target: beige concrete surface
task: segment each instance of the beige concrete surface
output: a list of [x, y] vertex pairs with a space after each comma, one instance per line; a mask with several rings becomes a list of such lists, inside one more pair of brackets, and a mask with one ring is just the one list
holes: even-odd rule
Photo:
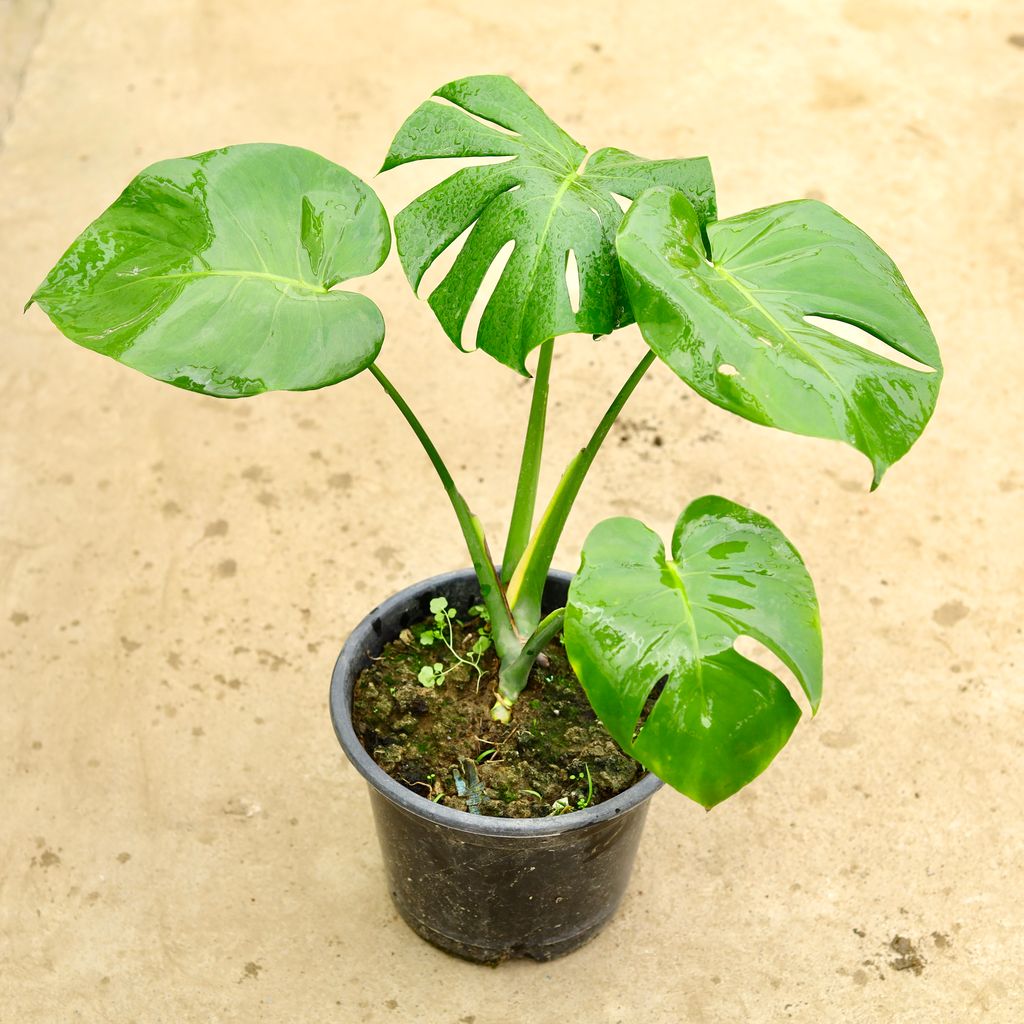
[[[1024, 310], [1024, 3], [879, 0], [617, 3], [331, 2], [4, 0], [0, 111], [0, 495], [0, 1020], [4, 1024], [282, 1022], [649, 1024], [773, 1021], [919, 1024], [1024, 1020], [1022, 589], [1021, 347]], [[801, 548], [818, 582], [827, 636], [827, 699], [765, 776], [709, 816], [673, 793], [657, 797], [629, 897], [613, 926], [590, 946], [559, 963], [480, 969], [450, 959], [415, 939], [388, 905], [364, 786], [340, 756], [325, 709], [329, 670], [347, 630], [378, 600], [407, 582], [466, 562], [449, 508], [407, 429], [367, 376], [319, 393], [222, 403], [170, 389], [66, 342], [24, 299], [74, 235], [148, 162], [231, 143], [262, 140], [307, 145], [369, 178], [403, 116], [445, 80], [483, 71], [510, 72], [584, 144], [621, 146], [648, 156], [711, 155], [724, 215], [805, 194], [823, 197], [873, 234], [895, 257], [931, 318], [948, 366], [938, 411], [922, 442], [871, 496], [867, 461], [848, 449], [756, 427], [701, 402], [662, 368], [643, 383], [587, 484], [558, 560], [570, 568], [588, 527], [607, 514], [633, 513], [665, 533], [689, 498], [716, 490], [771, 514]], [[518, 438], [528, 392], [494, 362], [457, 353], [407, 287], [394, 257], [366, 286], [389, 320], [383, 363], [437, 434], [489, 530], [500, 526], [517, 470], [513, 443], [484, 447], [484, 428]], [[566, 337], [556, 351], [547, 488], [636, 359], [642, 342], [632, 329], [599, 343]], [[437, 172], [418, 166], [375, 181], [392, 213]], [[895, 969], [894, 937], [907, 938], [925, 961], [921, 973]]]

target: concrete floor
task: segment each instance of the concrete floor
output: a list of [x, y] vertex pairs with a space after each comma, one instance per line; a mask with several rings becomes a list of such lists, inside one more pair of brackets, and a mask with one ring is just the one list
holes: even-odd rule
[[[1021, 1021], [1024, 976], [1022, 607], [1021, 325], [1024, 314], [1024, 3], [849, 0], [808, 5], [802, 0], [498, 5], [457, 0], [404, 3], [7, 0], [0, 8], [0, 312], [2, 318], [0, 520], [0, 1022], [421, 1022], [461, 1024]], [[636, 393], [583, 494], [558, 561], [570, 568], [589, 525], [610, 513], [634, 513], [665, 534], [689, 498], [716, 490], [771, 514], [800, 547], [818, 583], [827, 635], [825, 703], [764, 777], [709, 815], [670, 792], [656, 798], [631, 893], [613, 927], [567, 960], [482, 970], [450, 959], [418, 941], [388, 906], [363, 783], [341, 758], [325, 709], [329, 670], [347, 630], [378, 600], [405, 583], [466, 561], [448, 506], [405, 427], [368, 375], [327, 391], [225, 404], [168, 388], [63, 341], [41, 313], [19, 308], [67, 243], [148, 162], [231, 143], [262, 140], [305, 144], [369, 178], [402, 118], [443, 81], [480, 70], [511, 73], [584, 144], [616, 144], [648, 156], [711, 154], [724, 215], [802, 195], [822, 196], [870, 232], [896, 259], [931, 318], [948, 366], [938, 411], [922, 442], [871, 496], [867, 462], [847, 448], [758, 428], [703, 403], [661, 368]], [[437, 434], [489, 529], [498, 531], [515, 479], [514, 449], [488, 439], [521, 432], [528, 391], [493, 361], [458, 354], [406, 286], [395, 256], [367, 286], [389, 319], [383, 364]], [[568, 337], [557, 348], [547, 488], [642, 350], [631, 329], [599, 344]], [[392, 213], [437, 171], [413, 166], [375, 182]], [[923, 971], [898, 970], [897, 936], [921, 954]]]

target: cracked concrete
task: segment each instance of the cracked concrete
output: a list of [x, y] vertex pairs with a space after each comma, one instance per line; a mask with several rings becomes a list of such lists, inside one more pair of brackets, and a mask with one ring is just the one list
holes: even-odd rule
[[[752, 1022], [934, 1024], [1019, 1021], [1024, 957], [1021, 638], [1021, 410], [1024, 10], [1014, 1], [844, 0], [744, 0], [730, 4], [488, 4], [459, 0], [361, 5], [56, 0], [2, 5], [0, 217], [4, 359], [0, 382], [0, 779], [0, 1022], [435, 1022], [439, 1024]], [[665, 370], [644, 381], [582, 495], [558, 562], [570, 568], [589, 525], [608, 514], [633, 513], [666, 535], [680, 507], [697, 494], [719, 491], [771, 514], [800, 547], [817, 580], [827, 635], [825, 703], [763, 778], [709, 815], [668, 792], [655, 800], [631, 891], [617, 921], [591, 945], [559, 963], [480, 969], [451, 960], [416, 940], [387, 905], [365, 791], [334, 742], [325, 706], [329, 671], [346, 630], [375, 602], [406, 582], [464, 562], [457, 530], [426, 464], [368, 376], [320, 393], [220, 404], [162, 386], [68, 343], [24, 299], [69, 241], [145, 163], [229, 143], [265, 139], [306, 145], [371, 178], [400, 120], [444, 80], [481, 71], [511, 72], [578, 139], [653, 156], [711, 154], [724, 215], [800, 195], [822, 196], [878, 238], [900, 265], [931, 318], [948, 367], [938, 412], [920, 445], [869, 495], [869, 466], [851, 450], [755, 427], [702, 403]], [[436, 433], [487, 528], [496, 532], [515, 479], [514, 452], [488, 438], [520, 433], [528, 394], [498, 366], [453, 350], [392, 259], [366, 286], [389, 320], [383, 364]], [[634, 330], [600, 342], [568, 337], [557, 346], [546, 489], [641, 351]], [[374, 180], [392, 213], [438, 172], [419, 165]]]

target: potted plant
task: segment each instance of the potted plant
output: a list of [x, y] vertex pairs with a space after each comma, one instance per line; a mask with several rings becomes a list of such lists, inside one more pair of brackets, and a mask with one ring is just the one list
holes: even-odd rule
[[[919, 436], [933, 411], [942, 372], [933, 332], [895, 265], [867, 235], [822, 202], [801, 199], [718, 220], [714, 187], [707, 159], [647, 160], [618, 149], [587, 150], [565, 133], [510, 78], [483, 75], [448, 83], [405, 120], [382, 167], [435, 158], [501, 158], [461, 168], [409, 204], [393, 220], [399, 256], [414, 290], [439, 255], [466, 234], [460, 252], [428, 300], [449, 339], [474, 346], [524, 376], [531, 351], [538, 350], [519, 478], [501, 561], [495, 564], [488, 540], [427, 431], [377, 362], [385, 332], [383, 316], [369, 298], [337, 286], [378, 270], [390, 250], [390, 221], [370, 186], [309, 150], [273, 145], [236, 146], [149, 166], [71, 245], [31, 298], [69, 339], [170, 384], [218, 399], [326, 387], [368, 370], [405, 418], [441, 479], [474, 567], [417, 583], [383, 602], [350, 635], [333, 672], [330, 713], [344, 750], [369, 784], [393, 897], [404, 918], [426, 939], [468, 958], [489, 962], [521, 954], [542, 960], [571, 950], [596, 933], [614, 912], [627, 881], [649, 798], [663, 781], [709, 809], [754, 779], [784, 746], [802, 712], [782, 680], [734, 647], [742, 636], [762, 643], [791, 670], [812, 713], [822, 697], [822, 645], [815, 589], [797, 550], [768, 518], [719, 496], [699, 497], [683, 508], [669, 545], [635, 518], [610, 518], [591, 529], [575, 576], [551, 570], [554, 554], [583, 481], [628, 398], [657, 358], [707, 400], [754, 422], [850, 444], [871, 459], [874, 487]], [[635, 321], [649, 349], [615, 396], [538, 517], [536, 505], [554, 339], [571, 332], [603, 336]], [[409, 778], [379, 727], [424, 746], [428, 721], [462, 700], [497, 740], [475, 757], [439, 751], [448, 768]], [[554, 790], [500, 788], [495, 772], [566, 753], [552, 740], [537, 757], [524, 739], [541, 713], [550, 724], [565, 707], [587, 726], [557, 731], [559, 744], [582, 742]], [[507, 258], [474, 339], [463, 339], [465, 321], [488, 268]], [[918, 364], [910, 366], [845, 339], [826, 326], [835, 320], [854, 325]], [[615, 783], [593, 753], [593, 729], [601, 729], [628, 781]], [[352, 718], [363, 692], [372, 722]], [[392, 686], [378, 675], [380, 664], [397, 666]], [[466, 738], [445, 725], [452, 752]]]

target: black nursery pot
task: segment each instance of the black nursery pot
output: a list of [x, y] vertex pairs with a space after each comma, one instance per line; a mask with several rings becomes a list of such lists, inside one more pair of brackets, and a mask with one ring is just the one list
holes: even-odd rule
[[[651, 796], [662, 786], [661, 781], [649, 773], [628, 790], [598, 805], [551, 818], [509, 819], [481, 816], [437, 805], [397, 783], [372, 760], [354, 732], [351, 716], [352, 692], [359, 673], [401, 630], [428, 617], [430, 599], [442, 593], [453, 606], [464, 609], [480, 601], [479, 586], [471, 569], [435, 576], [403, 590], [380, 605], [355, 628], [342, 649], [331, 679], [330, 708], [335, 731], [348, 758], [367, 781], [391, 896], [400, 915], [422, 938], [448, 952], [476, 962], [495, 963], [517, 956], [544, 961], [573, 951], [598, 933], [615, 913], [627, 885]], [[544, 612], [564, 605], [571, 574], [552, 571], [546, 584]]]

